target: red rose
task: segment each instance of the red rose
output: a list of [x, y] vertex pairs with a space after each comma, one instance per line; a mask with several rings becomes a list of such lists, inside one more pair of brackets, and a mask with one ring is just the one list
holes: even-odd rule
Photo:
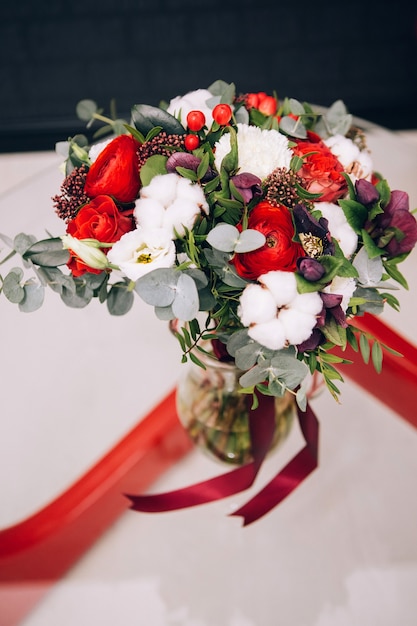
[[274, 206], [266, 201], [262, 201], [251, 211], [248, 222], [248, 228], [258, 230], [266, 236], [266, 243], [260, 248], [250, 252], [240, 254], [236, 253], [231, 262], [240, 276], [246, 279], [255, 280], [261, 275], [272, 270], [295, 271], [298, 257], [306, 256], [301, 244], [292, 241], [295, 233], [291, 213], [284, 205]]
[[[134, 226], [131, 215], [127, 215], [120, 212], [112, 198], [105, 195], [100, 195], [80, 209], [75, 219], [70, 222], [67, 227], [67, 233], [78, 239], [85, 239], [92, 238], [104, 243], [112, 243], [118, 241], [122, 235], [132, 230]], [[74, 276], [79, 276], [86, 272], [99, 273], [102, 271], [89, 267], [79, 259], [72, 255], [68, 266]], [[106, 253], [108, 249], [104, 247], [103, 252]]]
[[293, 149], [294, 154], [303, 158], [303, 167], [297, 172], [306, 182], [306, 187], [309, 192], [322, 194], [316, 201], [333, 202], [345, 195], [347, 188], [347, 183], [342, 174], [344, 168], [336, 157], [319, 137], [313, 133], [309, 133], [309, 140], [303, 141], [297, 141], [297, 145]]
[[100, 153], [88, 172], [85, 184], [85, 192], [91, 199], [103, 194], [111, 196], [119, 203], [132, 203], [137, 197], [140, 186], [139, 168], [137, 151], [138, 143], [131, 135], [121, 135], [112, 140]]

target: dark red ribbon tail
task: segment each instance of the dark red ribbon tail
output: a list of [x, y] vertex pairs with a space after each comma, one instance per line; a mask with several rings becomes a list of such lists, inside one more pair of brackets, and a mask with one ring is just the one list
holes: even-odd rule
[[256, 495], [238, 510], [231, 514], [231, 516], [243, 516], [244, 527], [251, 524], [274, 508], [288, 496], [295, 488], [299, 486], [318, 465], [318, 453], [319, 423], [311, 408], [308, 404], [304, 413], [298, 408], [298, 416], [301, 430], [304, 436], [306, 443], [305, 447]]
[[271, 445], [273, 439], [275, 426], [275, 418], [274, 397], [260, 396], [259, 405], [255, 410], [249, 412], [249, 426], [251, 435], [253, 458], [253, 462], [208, 480], [169, 492], [146, 495], [134, 495], [124, 494], [131, 502], [131, 509], [141, 512], [164, 512], [186, 508], [219, 500], [241, 492], [252, 486], [264, 459]]
[[132, 502], [130, 509], [140, 512], [163, 512], [186, 508], [203, 504], [222, 499], [240, 492], [248, 488], [252, 485], [256, 475], [254, 462], [222, 475], [173, 491], [147, 495], [124, 495]]

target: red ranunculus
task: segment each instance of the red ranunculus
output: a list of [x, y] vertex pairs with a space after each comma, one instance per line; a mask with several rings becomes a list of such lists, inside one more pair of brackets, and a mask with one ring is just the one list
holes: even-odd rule
[[[105, 195], [100, 195], [80, 209], [75, 219], [70, 222], [67, 227], [67, 233], [78, 239], [85, 239], [92, 238], [104, 243], [112, 243], [118, 241], [122, 235], [134, 229], [134, 223], [131, 214], [124, 214], [120, 212], [112, 198]], [[89, 267], [79, 259], [72, 255], [68, 266], [74, 276], [79, 276], [86, 272], [95, 273], [102, 271]], [[107, 252], [108, 248], [103, 248], [103, 252]]]
[[293, 241], [295, 231], [290, 210], [282, 205], [275, 206], [266, 201], [262, 201], [252, 209], [248, 221], [248, 228], [258, 230], [266, 236], [266, 242], [261, 248], [245, 253], [236, 253], [231, 262], [240, 276], [249, 280], [255, 280], [261, 275], [271, 270], [296, 271], [296, 264], [299, 257], [306, 256], [301, 244]]
[[293, 149], [294, 154], [303, 158], [303, 166], [297, 173], [306, 181], [305, 186], [309, 192], [317, 194], [323, 194], [315, 201], [333, 202], [345, 195], [347, 188], [347, 183], [342, 174], [345, 170], [337, 158], [320, 138], [319, 136], [310, 132], [308, 140], [297, 141], [297, 145]]
[[113, 197], [117, 203], [132, 203], [137, 197], [140, 186], [139, 168], [137, 151], [138, 143], [131, 135], [120, 135], [108, 144], [100, 153], [88, 171], [85, 184], [85, 192], [91, 199], [104, 194]]

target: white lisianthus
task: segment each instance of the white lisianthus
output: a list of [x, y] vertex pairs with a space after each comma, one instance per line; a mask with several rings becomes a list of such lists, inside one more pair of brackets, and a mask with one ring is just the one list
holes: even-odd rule
[[108, 255], [109, 261], [116, 266], [129, 278], [134, 281], [138, 280], [142, 276], [151, 271], [158, 268], [169, 268], [173, 266], [175, 261], [175, 245], [168, 230], [161, 228], [155, 228], [147, 229], [140, 227], [123, 235], [119, 241], [114, 244]]
[[207, 103], [214, 96], [206, 89], [200, 89], [190, 92], [183, 96], [178, 96], [170, 100], [167, 112], [179, 119], [183, 126], [187, 128], [187, 116], [190, 111], [195, 110], [199, 110], [205, 115], [206, 125], [209, 129], [211, 126], [213, 121], [211, 108]]
[[[274, 170], [279, 167], [289, 169], [292, 153], [289, 147], [287, 138], [282, 134], [275, 130], [263, 130], [258, 127], [244, 124], [237, 124], [238, 168], [241, 173], [251, 173], [263, 180]], [[215, 145], [215, 164], [219, 172], [223, 158], [230, 152], [230, 133], [224, 133], [220, 139]]]
[[250, 337], [265, 347], [275, 350], [283, 349], [290, 344], [297, 345], [308, 339], [316, 323], [316, 317], [321, 312], [323, 304], [318, 292], [299, 294], [294, 273], [282, 271], [271, 271], [259, 277], [259, 284], [249, 284], [244, 290], [239, 300], [238, 315], [243, 325], [248, 328], [248, 333]]
[[370, 153], [366, 150], [360, 150], [358, 146], [349, 138], [342, 135], [335, 135], [325, 140], [325, 143], [331, 151], [338, 159], [354, 183], [358, 179], [363, 179], [370, 180], [373, 172], [373, 165]]
[[108, 258], [99, 247], [104, 245], [94, 239], [78, 239], [68, 234], [61, 236], [63, 248], [69, 250], [85, 264], [94, 269], [103, 270], [109, 267], [109, 263]]
[[328, 227], [331, 235], [338, 243], [344, 255], [348, 258], [350, 258], [356, 250], [358, 241], [358, 236], [349, 224], [341, 207], [333, 203], [325, 202], [319, 202], [314, 204], [315, 209], [319, 210], [322, 214], [322, 216], [328, 220]]
[[337, 294], [342, 296], [341, 309], [342, 307], [343, 312], [346, 312], [351, 298], [356, 288], [356, 283], [355, 279], [351, 277], [350, 278], [337, 276], [333, 278], [330, 284], [326, 286], [323, 290], [323, 292], [331, 294]]
[[166, 228], [174, 238], [176, 233], [183, 237], [186, 228], [191, 230], [198, 215], [203, 211], [208, 214], [209, 208], [202, 188], [197, 184], [175, 173], [156, 175], [148, 185], [141, 189], [139, 198], [136, 202], [134, 214], [137, 224], [145, 228]]

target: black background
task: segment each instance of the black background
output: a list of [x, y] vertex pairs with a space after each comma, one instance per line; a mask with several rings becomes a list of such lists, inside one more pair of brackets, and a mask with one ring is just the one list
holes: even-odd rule
[[215, 0], [206, 1], [192, 0], [66, 0], [19, 0], [0, 7], [0, 152], [53, 149], [56, 142], [85, 129], [84, 125], [75, 117], [75, 106], [80, 99], [91, 98], [107, 111], [112, 98], [116, 99], [119, 115], [129, 117], [130, 105], [140, 103], [155, 104], [193, 89], [209, 86], [216, 78], [235, 83], [238, 92], [265, 91], [325, 105], [342, 98], [352, 113], [392, 129], [416, 129], [417, 75], [417, 9], [403, 0], [391, 3], [356, 1], [342, 3], [293, 1]]

